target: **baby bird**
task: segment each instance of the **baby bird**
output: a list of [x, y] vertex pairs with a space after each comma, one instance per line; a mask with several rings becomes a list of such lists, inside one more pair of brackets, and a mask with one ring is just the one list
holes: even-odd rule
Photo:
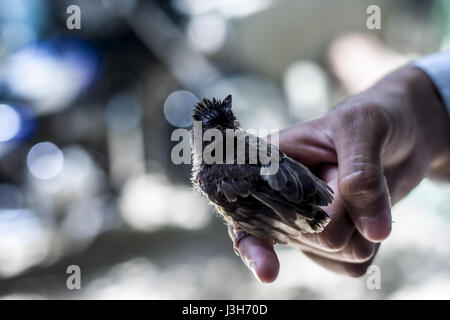
[[[263, 238], [269, 238], [279, 243], [286, 244], [293, 244], [301, 238], [301, 233], [312, 233], [321, 232], [331, 219], [320, 207], [329, 205], [333, 199], [333, 191], [328, 185], [313, 174], [304, 166], [286, 155], [276, 147], [267, 142], [242, 130], [231, 109], [232, 98], [230, 94], [222, 101], [215, 99], [204, 99], [195, 105], [193, 112], [193, 119], [202, 125], [202, 134], [211, 129], [217, 129], [222, 134], [225, 142], [226, 136], [226, 131], [232, 131], [238, 139], [244, 135], [245, 147], [244, 163], [239, 163], [237, 154], [239, 150], [234, 146], [234, 162], [231, 163], [224, 158], [231, 152], [224, 147], [228, 144], [223, 143], [223, 160], [212, 163], [204, 161], [202, 154], [215, 141], [211, 139], [202, 139], [201, 143], [195, 143], [191, 140], [193, 164], [192, 181], [194, 188], [206, 196], [228, 223], [232, 224], [241, 236], [235, 239], [235, 243], [248, 234]], [[258, 157], [256, 161], [251, 161], [251, 154], [249, 150], [257, 145], [258, 150], [267, 150], [267, 156], [275, 157], [278, 162], [278, 171], [268, 174], [267, 165], [262, 163]]]

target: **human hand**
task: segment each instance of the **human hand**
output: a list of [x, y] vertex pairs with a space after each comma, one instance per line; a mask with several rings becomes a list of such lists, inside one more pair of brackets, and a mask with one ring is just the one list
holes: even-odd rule
[[[335, 190], [335, 199], [332, 204], [324, 209], [331, 218], [329, 225], [320, 234], [304, 234], [298, 246], [309, 258], [327, 269], [352, 276], [363, 276], [373, 259], [381, 241], [387, 238], [391, 230], [391, 206], [408, 194], [426, 175], [448, 178], [449, 166], [450, 127], [446, 112], [431, 81], [422, 70], [407, 66], [392, 73], [364, 92], [349, 98], [332, 111], [321, 118], [292, 126], [280, 132], [280, 147], [286, 154], [307, 166]], [[248, 236], [239, 241], [239, 251], [243, 261], [261, 282], [273, 282], [279, 273], [279, 262], [271, 240]], [[229, 226], [230, 237], [234, 239], [233, 227]]]

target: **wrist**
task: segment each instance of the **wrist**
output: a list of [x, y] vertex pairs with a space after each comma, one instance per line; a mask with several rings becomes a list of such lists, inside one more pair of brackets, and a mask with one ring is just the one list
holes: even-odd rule
[[405, 72], [407, 75], [407, 89], [411, 111], [414, 115], [415, 120], [420, 131], [416, 135], [427, 151], [430, 158], [428, 171], [433, 170], [437, 163], [448, 163], [450, 143], [450, 123], [446, 108], [438, 93], [436, 88], [432, 81], [424, 71], [417, 67], [407, 66]]
[[394, 159], [403, 158], [406, 154], [416, 153], [420, 158], [426, 172], [435, 163], [441, 161], [450, 145], [449, 134], [450, 130], [448, 116], [444, 106], [431, 79], [421, 69], [411, 66], [406, 66], [386, 76], [368, 91], [373, 92], [372, 97], [392, 118], [393, 129], [391, 140], [387, 147], [389, 158]]

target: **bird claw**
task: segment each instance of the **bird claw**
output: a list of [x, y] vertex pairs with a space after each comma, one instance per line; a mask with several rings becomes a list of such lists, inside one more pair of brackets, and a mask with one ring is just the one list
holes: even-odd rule
[[236, 228], [235, 226], [234, 231], [235, 236], [233, 240], [233, 245], [234, 251], [237, 256], [240, 256], [239, 249], [239, 243], [241, 240], [251, 234], [248, 233], [248, 232], [237, 227]]

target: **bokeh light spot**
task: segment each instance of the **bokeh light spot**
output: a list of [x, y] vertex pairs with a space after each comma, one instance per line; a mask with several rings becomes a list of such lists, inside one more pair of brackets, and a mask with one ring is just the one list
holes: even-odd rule
[[199, 16], [194, 16], [189, 22], [187, 26], [187, 34], [194, 45], [203, 52], [211, 54], [216, 52], [224, 45], [226, 38], [227, 28], [225, 19], [219, 15], [215, 14], [206, 14]]
[[164, 105], [164, 114], [168, 122], [174, 126], [179, 127], [189, 127], [192, 123], [192, 110], [194, 105], [198, 102], [198, 98], [193, 94], [188, 91], [182, 90], [172, 92], [167, 98]]
[[55, 177], [62, 171], [64, 163], [64, 157], [62, 151], [54, 144], [50, 142], [43, 142], [35, 145], [31, 148], [27, 156], [27, 166], [30, 173], [35, 177], [41, 179], [47, 180], [51, 179]]
[[20, 127], [20, 118], [18, 114], [11, 106], [4, 104], [0, 104], [0, 142], [4, 142], [9, 140], [15, 137], [19, 133]]
[[318, 116], [326, 112], [328, 103], [328, 95], [329, 97], [327, 78], [326, 72], [316, 63], [312, 61], [298, 61], [291, 65], [286, 71], [284, 78], [284, 86], [290, 105], [291, 112], [299, 119], [310, 119]]

